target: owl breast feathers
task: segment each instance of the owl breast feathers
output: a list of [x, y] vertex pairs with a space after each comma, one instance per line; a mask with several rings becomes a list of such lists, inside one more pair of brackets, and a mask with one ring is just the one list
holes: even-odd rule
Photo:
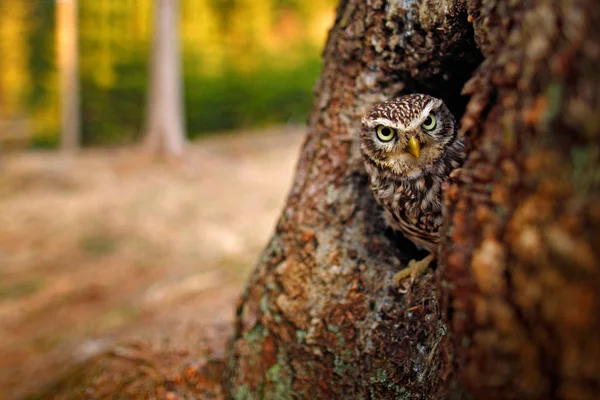
[[435, 253], [440, 236], [439, 231], [442, 222], [443, 186], [452, 171], [462, 165], [466, 156], [463, 138], [458, 138], [455, 119], [441, 100], [424, 94], [409, 94], [374, 106], [362, 119], [361, 145], [365, 166], [370, 179], [371, 188], [378, 203], [383, 207], [386, 223], [392, 228], [401, 232], [419, 247]]

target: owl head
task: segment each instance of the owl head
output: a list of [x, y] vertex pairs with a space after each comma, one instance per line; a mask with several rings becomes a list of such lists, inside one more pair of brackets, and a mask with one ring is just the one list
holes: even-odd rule
[[442, 100], [423, 94], [410, 94], [389, 101], [377, 104], [362, 118], [361, 141], [361, 147], [364, 157], [376, 165], [378, 169], [385, 170], [397, 176], [404, 177], [418, 177], [423, 170], [439, 161], [443, 156], [447, 147], [456, 139], [455, 120]]

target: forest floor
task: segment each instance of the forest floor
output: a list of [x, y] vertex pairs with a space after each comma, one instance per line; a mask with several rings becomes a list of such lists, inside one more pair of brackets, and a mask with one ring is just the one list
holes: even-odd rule
[[[236, 301], [256, 259], [270, 236], [291, 184], [303, 133], [303, 128], [282, 128], [265, 131], [205, 138], [193, 143], [182, 160], [154, 161], [134, 149], [85, 150], [76, 155], [64, 156], [56, 152], [31, 152], [5, 155], [0, 164], [0, 399], [20, 398], [26, 393], [51, 383], [78, 364], [109, 351], [121, 362], [140, 359], [152, 366], [151, 357], [159, 357], [168, 364], [168, 356], [179, 358], [171, 364], [177, 369], [184, 363], [201, 368], [198, 352], [209, 347], [215, 357], [221, 357], [234, 315]], [[127, 343], [126, 347], [114, 348], [118, 343]]]

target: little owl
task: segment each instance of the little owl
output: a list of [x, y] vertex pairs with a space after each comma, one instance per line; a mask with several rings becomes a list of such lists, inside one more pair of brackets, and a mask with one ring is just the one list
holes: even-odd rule
[[423, 94], [409, 94], [374, 106], [362, 119], [361, 146], [366, 170], [370, 178], [371, 188], [377, 201], [384, 209], [385, 222], [392, 228], [399, 231], [418, 247], [428, 250], [430, 254], [421, 261], [411, 260], [406, 268], [395, 275], [394, 280], [398, 287], [405, 277], [410, 276], [414, 279], [424, 272], [436, 256], [440, 234], [440, 227], [442, 222], [443, 186], [452, 171], [462, 165], [465, 158], [464, 138], [457, 138], [456, 121], [442, 100]]

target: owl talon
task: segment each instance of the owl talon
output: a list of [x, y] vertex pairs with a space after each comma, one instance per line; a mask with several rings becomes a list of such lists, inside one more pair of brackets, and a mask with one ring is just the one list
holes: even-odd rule
[[443, 211], [446, 202], [456, 196], [459, 187], [453, 184], [457, 180], [466, 184], [471, 178], [460, 169], [466, 158], [466, 137], [459, 135], [458, 126], [453, 115], [442, 100], [425, 94], [412, 93], [374, 105], [362, 118], [360, 134], [364, 164], [375, 200], [383, 207], [386, 225], [401, 234], [419, 248], [429, 251], [430, 255], [419, 261], [412, 260], [405, 269], [394, 275], [395, 286], [400, 292], [409, 294], [413, 283], [424, 273], [435, 258], [442, 235]]
[[[414, 260], [409, 261], [408, 266], [404, 269], [395, 274], [393, 278], [396, 288], [401, 289], [399, 293], [406, 293], [413, 283], [417, 279], [426, 271], [431, 263], [434, 259], [434, 255], [430, 254], [420, 261]], [[403, 280], [410, 276], [411, 280], [408, 288], [401, 284]]]

